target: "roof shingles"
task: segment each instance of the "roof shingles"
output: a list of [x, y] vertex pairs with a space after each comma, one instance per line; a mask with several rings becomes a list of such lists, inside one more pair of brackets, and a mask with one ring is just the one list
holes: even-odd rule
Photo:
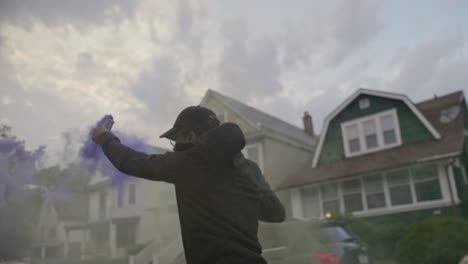
[[294, 139], [298, 141], [309, 145], [314, 144], [315, 140], [313, 137], [304, 132], [304, 130], [293, 125], [261, 111], [249, 106], [230, 97], [221, 94], [217, 92], [212, 90], [208, 90], [208, 93], [211, 93], [218, 98], [227, 105], [242, 116], [250, 121], [258, 128], [264, 127], [282, 134], [286, 136]]

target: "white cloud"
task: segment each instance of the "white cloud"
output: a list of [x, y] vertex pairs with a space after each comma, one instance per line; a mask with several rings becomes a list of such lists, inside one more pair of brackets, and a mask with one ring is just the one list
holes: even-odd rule
[[[313, 115], [318, 129], [321, 119], [357, 88], [387, 89], [415, 94], [417, 89], [443, 92], [453, 89], [462, 89], [467, 80], [463, 71], [468, 64], [462, 54], [463, 48], [463, 33], [433, 38], [397, 52], [388, 64], [383, 63], [387, 57], [380, 55], [376, 40], [386, 28], [381, 16], [384, 6], [373, 0], [345, 1], [334, 0], [302, 2], [238, 1], [228, 4], [205, 0], [154, 1], [150, 0], [131, 1], [115, 0], [98, 3], [87, 0], [78, 4], [54, 0], [43, 1], [40, 6], [34, 1], [14, 1], [6, 0], [0, 13], [0, 93], [12, 102], [24, 102], [23, 107], [6, 107], [0, 104], [1, 120], [9, 119], [20, 137], [35, 146], [42, 144], [54, 145], [55, 152], [62, 148], [49, 137], [59, 136], [64, 131], [74, 131], [75, 139], [86, 134], [86, 129], [104, 114], [112, 113], [116, 119], [115, 128], [147, 137], [152, 144], [166, 144], [158, 139], [159, 134], [170, 127], [178, 112], [188, 105], [197, 104], [208, 88], [220, 91], [300, 126], [303, 112], [307, 110]], [[399, 46], [387, 51], [391, 56]]]

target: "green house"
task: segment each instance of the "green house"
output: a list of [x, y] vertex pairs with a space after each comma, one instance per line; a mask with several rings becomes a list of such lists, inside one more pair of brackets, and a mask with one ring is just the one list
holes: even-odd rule
[[447, 214], [468, 215], [467, 141], [468, 131], [468, 113], [465, 99], [462, 91], [449, 94], [414, 104], [406, 95], [363, 89], [359, 89], [326, 117], [320, 139], [311, 166], [286, 179], [278, 189], [288, 193], [291, 200], [291, 217], [301, 219], [324, 218], [327, 213], [351, 214], [360, 217], [390, 216], [395, 217], [423, 217]]

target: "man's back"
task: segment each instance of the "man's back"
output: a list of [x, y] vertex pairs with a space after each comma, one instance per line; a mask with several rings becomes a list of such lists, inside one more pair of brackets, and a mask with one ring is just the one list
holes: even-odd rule
[[258, 167], [255, 163], [244, 158], [240, 152], [245, 145], [244, 136], [236, 124], [225, 124], [206, 134], [199, 145], [187, 151], [168, 153], [161, 155], [150, 155], [132, 150], [121, 144], [117, 138], [110, 133], [106, 134], [102, 140], [103, 151], [116, 168], [127, 174], [146, 179], [169, 182], [175, 184], [178, 207], [186, 259], [188, 264], [209, 263], [267, 263], [261, 256], [261, 247], [257, 240], [258, 219], [275, 222], [284, 220], [284, 208], [264, 180]]
[[249, 182], [249, 178], [245, 173], [256, 169], [246, 167], [257, 166], [252, 162], [246, 160], [241, 166], [213, 169], [194, 159], [192, 164], [186, 167], [190, 172], [186, 178], [175, 184], [183, 240], [187, 263], [266, 263], [261, 256], [261, 248], [257, 238], [259, 212], [260, 196], [255, 186]]

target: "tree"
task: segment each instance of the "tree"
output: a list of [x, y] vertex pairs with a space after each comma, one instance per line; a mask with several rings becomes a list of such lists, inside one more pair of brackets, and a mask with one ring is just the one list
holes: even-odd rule
[[[34, 173], [30, 167], [17, 173], [12, 173], [18, 168], [25, 169], [22, 165], [17, 163], [25, 162], [23, 158], [26, 157], [30, 158], [34, 153], [28, 152], [24, 150], [24, 141], [20, 141], [11, 133], [12, 129], [7, 125], [0, 125], [0, 158], [2, 158], [0, 165], [0, 199], [0, 241], [2, 241], [0, 248], [0, 260], [12, 260], [21, 258], [27, 255], [29, 250], [35, 221], [33, 219], [37, 218], [41, 197], [40, 193], [36, 190], [26, 190], [21, 184], [25, 185], [28, 182], [18, 182], [16, 187], [11, 186], [11, 182], [14, 176], [21, 176], [25, 173]], [[5, 196], [5, 189], [7, 192]]]

